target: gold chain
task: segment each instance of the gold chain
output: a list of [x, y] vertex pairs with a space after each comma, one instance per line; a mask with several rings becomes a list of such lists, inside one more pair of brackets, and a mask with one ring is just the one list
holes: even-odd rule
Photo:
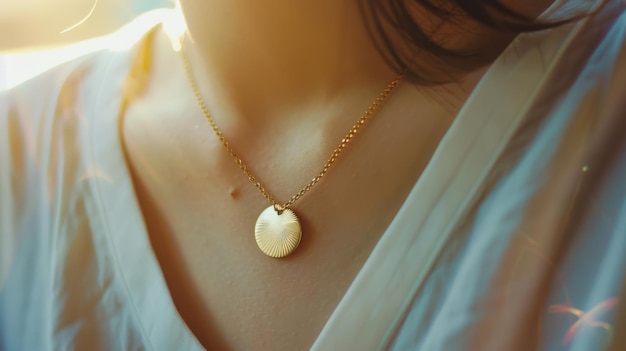
[[317, 176], [316, 176], [285, 203], [281, 204], [274, 200], [267, 190], [263, 186], [243, 162], [241, 158], [235, 153], [221, 131], [217, 126], [210, 114], [205, 102], [201, 95], [197, 84], [193, 76], [191, 66], [183, 45], [180, 50], [182, 57], [186, 74], [196, 99], [205, 117], [221, 143], [239, 167], [247, 176], [250, 182], [255, 185], [267, 200], [273, 205], [275, 210], [280, 213], [291, 206], [295, 202], [305, 194], [316, 184], [320, 181], [341, 153], [355, 136], [360, 129], [372, 118], [374, 114], [402, 79], [402, 74], [393, 79], [354, 124], [349, 130], [339, 144], [334, 150]]

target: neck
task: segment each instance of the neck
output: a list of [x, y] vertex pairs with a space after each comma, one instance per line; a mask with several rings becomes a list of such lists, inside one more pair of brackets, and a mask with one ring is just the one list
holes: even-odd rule
[[[298, 115], [298, 119], [306, 118], [301, 111], [308, 111], [311, 117], [327, 116], [333, 119], [349, 105], [365, 107], [395, 75], [380, 56], [371, 40], [358, 8], [358, 2], [353, 0], [329, 0], [307, 1], [279, 0], [179, 0], [188, 28], [187, 47], [196, 78], [213, 114], [229, 116], [230, 120], [258, 120], [264, 123], [273, 120], [283, 123]], [[430, 18], [424, 18], [424, 23], [453, 38], [452, 46], [493, 46], [495, 51], [501, 50], [513, 38], [486, 27], [478, 27], [470, 20], [465, 24], [441, 26]], [[554, 0], [535, 0], [524, 2], [505, 0], [513, 9], [534, 17]], [[462, 86], [473, 87], [481, 74], [471, 74], [458, 78]], [[468, 25], [476, 34], [466, 31]]]
[[189, 33], [187, 50], [190, 54], [194, 71], [203, 91], [209, 92], [208, 101], [220, 101], [219, 109], [251, 118], [266, 116], [288, 115], [307, 106], [332, 105], [332, 101], [348, 89], [357, 87], [364, 93], [374, 96], [395, 76], [378, 55], [368, 36], [367, 31], [362, 21], [355, 1], [333, 0], [307, 1], [277, 0], [246, 0], [212, 1], [180, 0]]

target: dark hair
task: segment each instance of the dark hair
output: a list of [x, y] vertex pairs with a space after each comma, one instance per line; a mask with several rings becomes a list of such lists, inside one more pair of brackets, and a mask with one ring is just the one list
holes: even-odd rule
[[[504, 47], [489, 45], [459, 49], [445, 46], [435, 35], [438, 28], [443, 24], [455, 26], [463, 18], [466, 25], [469, 19], [486, 28], [492, 28], [504, 38], [511, 39], [519, 33], [546, 29], [577, 20], [580, 16], [549, 22], [539, 21], [515, 11], [503, 4], [498, 0], [359, 0], [360, 9], [379, 52], [388, 63], [399, 72], [404, 72], [406, 79], [421, 84], [438, 84], [454, 80], [460, 74], [465, 73], [486, 64], [495, 59]], [[415, 16], [417, 7], [432, 14], [442, 21], [434, 28], [425, 29]], [[467, 29], [457, 27], [461, 32]]]

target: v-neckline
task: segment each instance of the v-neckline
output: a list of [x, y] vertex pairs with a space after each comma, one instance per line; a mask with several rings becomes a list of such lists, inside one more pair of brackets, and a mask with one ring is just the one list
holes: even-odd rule
[[[311, 350], [344, 349], [376, 350], [389, 348], [406, 312], [439, 256], [464, 218], [471, 210], [491, 170], [541, 92], [554, 64], [567, 48], [569, 41], [584, 24], [579, 22], [538, 34], [518, 35], [492, 64], [475, 87], [436, 148], [435, 152], [403, 204], [322, 330]], [[556, 0], [541, 16], [549, 15], [559, 9], [560, 1]], [[505, 92], [503, 86], [516, 87]], [[497, 91], [498, 102], [493, 101]]]
[[[528, 101], [536, 95], [546, 69], [544, 65], [547, 53], [538, 47], [519, 54], [515, 48], [532, 44], [533, 38], [518, 36], [491, 66], [477, 85], [439, 144], [434, 154], [400, 209], [331, 315], [311, 349], [379, 349], [387, 345], [413, 292], [422, 284], [430, 268], [458, 221], [468, 208], [493, 164], [521, 121]], [[117, 269], [134, 314], [151, 348], [199, 350], [204, 349], [178, 313], [158, 261], [153, 251], [125, 157], [119, 123], [124, 111], [123, 85], [150, 35], [143, 36], [136, 49], [126, 55], [117, 55], [102, 73], [102, 77], [119, 76], [116, 89], [102, 88], [95, 99], [94, 112], [102, 116], [93, 120], [91, 147], [93, 162], [106, 172], [110, 182], [95, 179], [92, 184], [97, 200], [97, 209], [110, 243]], [[510, 97], [509, 103], [492, 104], [493, 92], [502, 84], [516, 82], [516, 91], [498, 98]], [[551, 34], [552, 40], [563, 40], [570, 30], [562, 27]], [[511, 69], [524, 64], [524, 70]]]

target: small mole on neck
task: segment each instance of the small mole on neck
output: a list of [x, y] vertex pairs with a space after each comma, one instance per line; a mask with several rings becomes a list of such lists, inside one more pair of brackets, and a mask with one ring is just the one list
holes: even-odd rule
[[229, 193], [230, 197], [234, 199], [238, 198], [239, 194], [239, 190], [237, 188], [233, 187], [231, 187], [229, 191]]

